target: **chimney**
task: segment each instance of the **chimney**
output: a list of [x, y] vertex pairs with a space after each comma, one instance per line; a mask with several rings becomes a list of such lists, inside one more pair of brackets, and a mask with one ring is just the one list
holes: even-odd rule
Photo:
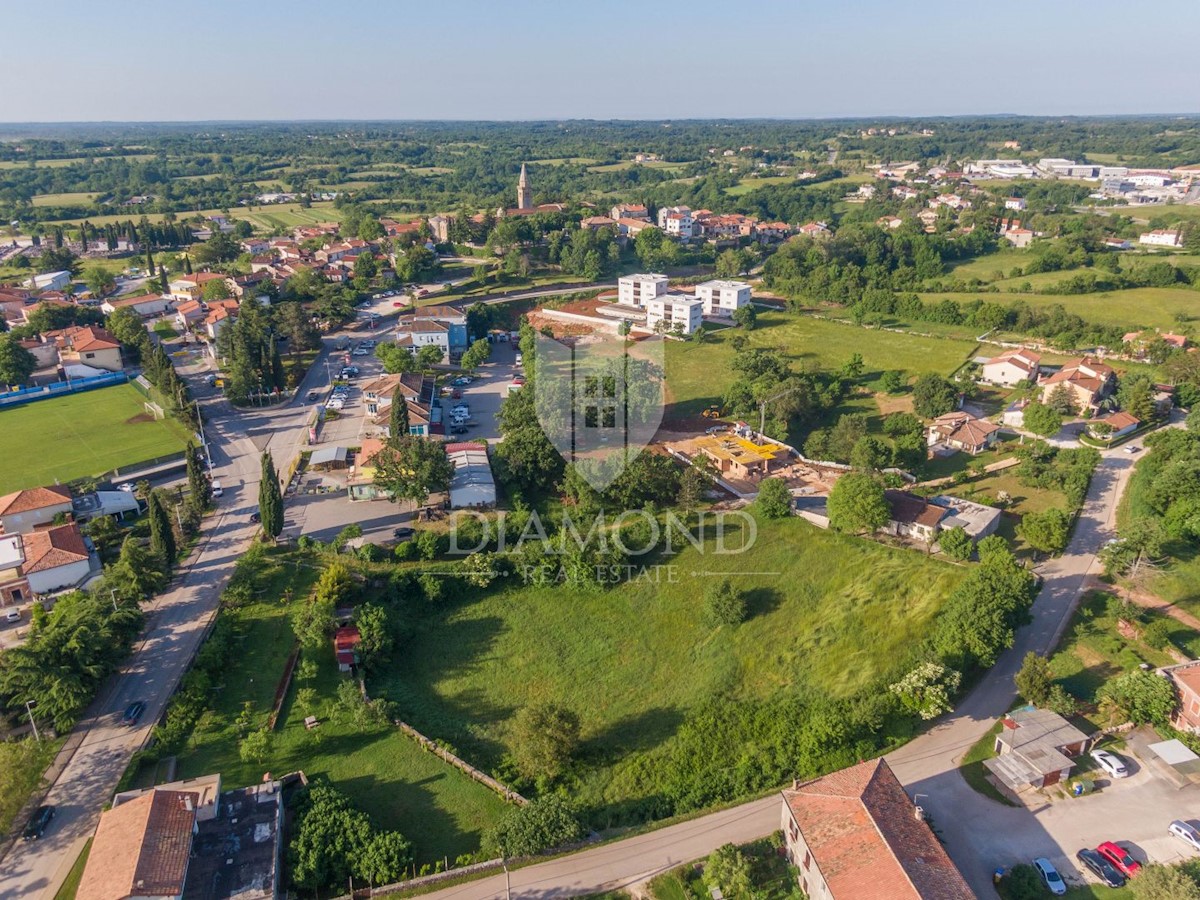
[[798, 778], [793, 778], [792, 783], [792, 790], [798, 790], [799, 786], [800, 786], [800, 782]]
[[922, 807], [918, 805], [914, 805], [914, 817], [916, 821], [921, 822], [925, 822], [924, 812]]
[[184, 806], [187, 812], [193, 812], [193, 805], [192, 800], [190, 795], [186, 795], [184, 798]]

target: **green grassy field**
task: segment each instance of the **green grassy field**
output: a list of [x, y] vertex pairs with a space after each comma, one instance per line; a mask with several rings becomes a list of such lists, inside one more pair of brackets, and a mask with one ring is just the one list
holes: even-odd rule
[[[430, 735], [448, 740], [484, 769], [498, 763], [508, 744], [510, 723], [521, 706], [541, 702], [561, 704], [580, 716], [585, 766], [577, 796], [595, 807], [627, 801], [637, 760], [669, 742], [686, 713], [710, 697], [761, 700], [784, 690], [846, 698], [901, 665], [965, 570], [907, 551], [822, 531], [799, 519], [760, 523], [753, 548], [739, 555], [703, 555], [690, 547], [672, 560], [678, 583], [625, 583], [606, 592], [581, 592], [566, 586], [514, 585], [465, 603], [432, 607], [407, 623], [412, 633], [389, 673], [369, 680], [372, 692], [396, 701], [401, 716]], [[701, 619], [702, 596], [715, 577], [729, 576], [748, 598], [749, 618], [735, 629], [707, 627]]]
[[184, 427], [171, 419], [155, 420], [144, 410], [144, 397], [133, 387], [126, 384], [36, 402], [0, 411], [0, 457], [7, 461], [0, 474], [0, 494], [104, 473], [118, 466], [133, 464], [183, 450], [188, 436]]
[[638, 166], [643, 166], [652, 169], [660, 169], [670, 171], [678, 171], [686, 167], [689, 163], [658, 160], [640, 163], [631, 159], [619, 162], [602, 165], [588, 166], [588, 172], [609, 172], [626, 170]]
[[[920, 295], [926, 303], [936, 303], [947, 298], [963, 303], [978, 300], [1005, 305], [1022, 302], [1033, 308], [1046, 308], [1058, 305], [1090, 322], [1102, 325], [1135, 328], [1156, 328], [1167, 330], [1179, 327], [1175, 317], [1180, 314], [1193, 318], [1200, 317], [1200, 291], [1182, 288], [1141, 288], [1103, 293], [1068, 295], [1000, 293], [924, 293]], [[927, 323], [915, 323], [914, 327], [924, 328]]]
[[[228, 213], [218, 209], [182, 212], [176, 214], [180, 219], [197, 215], [227, 215], [233, 219], [248, 219], [252, 224], [268, 230], [279, 225], [290, 227], [297, 225], [340, 220], [340, 213], [331, 202], [315, 202], [307, 209], [297, 203], [262, 206], [251, 209], [244, 207], [231, 208]], [[85, 217], [87, 221], [96, 226], [129, 220], [139, 220], [142, 214], [136, 211], [128, 211], [117, 214]], [[79, 224], [84, 218], [57, 220], [51, 224]], [[161, 222], [164, 214], [147, 214], [146, 218], [152, 222]]]
[[[265, 769], [282, 773], [302, 768], [309, 777], [325, 775], [382, 827], [399, 830], [412, 841], [418, 865], [478, 850], [480, 833], [495, 822], [508, 808], [500, 797], [425, 751], [397, 730], [387, 726], [356, 727], [336, 705], [336, 690], [345, 677], [337, 671], [331, 647], [317, 656], [318, 673], [311, 682], [294, 681], [275, 733], [272, 751], [265, 765], [243, 763], [238, 753], [239, 733], [234, 721], [248, 700], [254, 707], [254, 728], [265, 726], [276, 686], [294, 642], [290, 618], [315, 581], [316, 569], [296, 554], [279, 554], [270, 571], [263, 602], [242, 607], [235, 614], [241, 623], [242, 645], [254, 652], [238, 653], [227, 670], [223, 688], [214, 695], [213, 706], [203, 715], [179, 761], [178, 777], [189, 777], [218, 771], [230, 787], [257, 783]], [[313, 712], [323, 723], [315, 730], [306, 730], [302, 721], [310, 711], [295, 707], [296, 692], [302, 687], [312, 687], [319, 697]], [[289, 603], [278, 600], [290, 589], [297, 600]]]
[[975, 354], [978, 345], [970, 341], [937, 339], [860, 328], [820, 319], [777, 311], [760, 311], [756, 328], [749, 332], [730, 328], [709, 333], [704, 343], [699, 345], [686, 341], [667, 342], [665, 365], [669, 396], [666, 418], [698, 415], [707, 405], [719, 401], [732, 378], [733, 350], [729, 342], [734, 334], [745, 334], [753, 347], [780, 349], [798, 367], [839, 368], [855, 353], [861, 353], [865, 366], [864, 380], [871, 380], [886, 370], [899, 369], [911, 376], [927, 372], [950, 373]]
[[783, 176], [753, 177], [742, 178], [737, 185], [725, 189], [725, 193], [730, 196], [740, 196], [751, 192], [765, 186], [787, 184], [795, 181], [794, 176]]
[[43, 206], [78, 205], [89, 204], [102, 195], [98, 192], [69, 192], [65, 193], [45, 194], [33, 196], [32, 205], [36, 207]]
[[[66, 158], [60, 159], [37, 160], [35, 164], [35, 168], [59, 168], [88, 162], [88, 158]], [[29, 166], [29, 160], [6, 160], [0, 162], [0, 169], [24, 168]], [[131, 161], [142, 161], [155, 158], [155, 154], [128, 154], [121, 157], [97, 157], [98, 159], [121, 158]]]

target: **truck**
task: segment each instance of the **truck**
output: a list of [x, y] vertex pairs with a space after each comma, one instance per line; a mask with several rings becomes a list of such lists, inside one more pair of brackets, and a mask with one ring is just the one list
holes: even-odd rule
[[340, 351], [347, 349], [350, 341], [349, 337], [345, 335], [340, 335], [335, 342], [335, 348]]

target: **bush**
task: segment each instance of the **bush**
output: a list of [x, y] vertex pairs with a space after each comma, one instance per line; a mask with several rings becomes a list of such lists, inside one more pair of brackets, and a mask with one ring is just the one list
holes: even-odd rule
[[738, 592], [727, 579], [710, 586], [705, 595], [704, 622], [711, 627], [725, 625], [734, 626], [744, 621], [747, 612], [745, 598]]
[[1041, 900], [1046, 894], [1040, 877], [1032, 865], [1020, 864], [1013, 867], [1004, 880], [1010, 900]]
[[526, 856], [577, 841], [583, 836], [583, 830], [571, 806], [560, 796], [551, 795], [535, 799], [525, 806], [513, 808], [501, 821], [483, 835], [483, 846], [489, 855], [511, 857]]
[[570, 710], [551, 704], [537, 704], [522, 708], [515, 718], [513, 725], [513, 760], [521, 774], [530, 779], [555, 779], [566, 769], [578, 745], [580, 728], [579, 718]]
[[754, 503], [754, 507], [764, 518], [773, 519], [786, 518], [792, 514], [792, 498], [786, 482], [783, 478], [772, 477], [763, 479], [760, 483], [758, 495]]
[[1165, 618], [1155, 618], [1141, 631], [1141, 639], [1150, 647], [1157, 650], [1162, 650], [1170, 643], [1172, 631], [1171, 622]]

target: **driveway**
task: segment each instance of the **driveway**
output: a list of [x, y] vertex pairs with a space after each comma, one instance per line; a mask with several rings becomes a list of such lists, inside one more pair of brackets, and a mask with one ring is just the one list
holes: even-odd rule
[[457, 436], [461, 440], [486, 439], [493, 443], [500, 440], [498, 414], [512, 378], [521, 371], [515, 364], [516, 346], [510, 342], [499, 342], [492, 345], [492, 354], [488, 361], [476, 370], [473, 383], [462, 388], [463, 394], [462, 401], [453, 400], [448, 397], [442, 399], [448, 409], [458, 402], [464, 402], [469, 406], [474, 427], [468, 429], [465, 435]]

